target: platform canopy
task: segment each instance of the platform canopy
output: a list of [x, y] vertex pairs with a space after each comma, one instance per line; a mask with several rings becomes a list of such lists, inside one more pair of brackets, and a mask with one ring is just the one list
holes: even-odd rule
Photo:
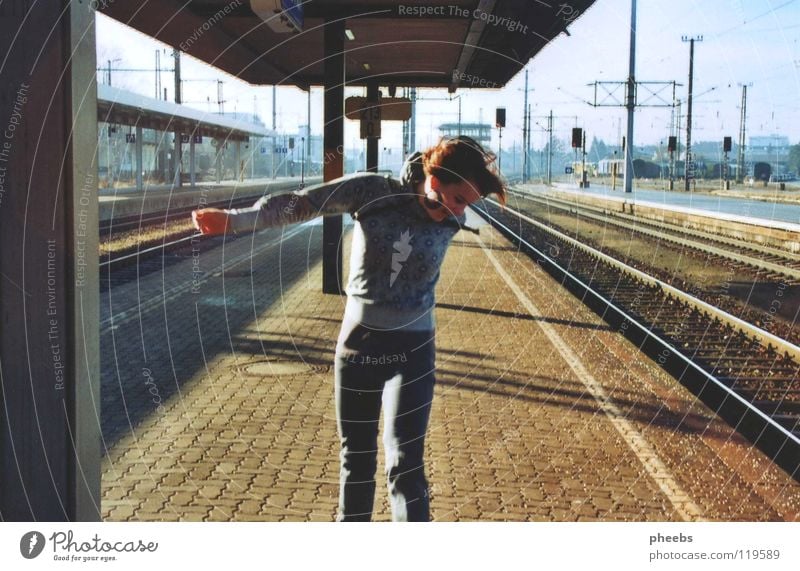
[[229, 141], [247, 141], [250, 136], [261, 137], [276, 137], [275, 132], [261, 125], [198, 110], [182, 105], [149, 97], [103, 84], [97, 84], [98, 120], [110, 123], [135, 126], [159, 130], [178, 130], [183, 133], [220, 138]]
[[326, 23], [345, 19], [348, 39], [345, 44], [347, 85], [356, 86], [377, 82], [383, 85], [460, 88], [501, 88], [549, 42], [565, 30], [593, 4], [595, 0], [572, 0], [568, 3], [536, 0], [450, 0], [446, 3], [430, 1], [363, 0], [359, 1], [333, 0], [117, 0], [110, 2], [98, 2], [98, 11], [252, 84], [295, 85], [302, 88], [323, 84], [324, 30]]

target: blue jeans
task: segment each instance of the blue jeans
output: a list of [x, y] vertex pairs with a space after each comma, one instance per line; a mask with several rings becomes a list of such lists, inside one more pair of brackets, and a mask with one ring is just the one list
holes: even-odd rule
[[370, 521], [373, 509], [377, 460], [377, 441], [379, 417], [383, 405], [385, 460], [390, 501], [394, 521], [429, 521], [429, 494], [423, 463], [424, 441], [429, 419], [434, 385], [435, 348], [433, 331], [391, 331], [370, 329], [363, 325], [344, 323], [336, 349], [335, 379], [337, 423], [341, 444], [340, 495], [338, 521]]

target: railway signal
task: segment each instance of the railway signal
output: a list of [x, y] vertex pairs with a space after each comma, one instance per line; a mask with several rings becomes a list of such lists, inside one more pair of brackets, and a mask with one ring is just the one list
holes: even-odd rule
[[674, 176], [675, 164], [674, 159], [677, 148], [677, 136], [672, 136], [672, 135], [668, 137], [668, 151], [670, 156], [669, 167], [669, 189], [670, 191], [674, 190]]
[[723, 140], [723, 145], [724, 159], [722, 171], [723, 181], [723, 190], [730, 190], [729, 175], [729, 160], [728, 155], [732, 148], [732, 138], [729, 136], [725, 136]]
[[577, 127], [572, 129], [572, 143], [571, 145], [573, 149], [581, 148], [582, 144], [581, 140], [582, 138], [582, 129]]
[[499, 136], [498, 151], [498, 168], [501, 173], [502, 171], [502, 130], [506, 124], [506, 110], [504, 107], [496, 108], [496, 120], [495, 124], [498, 129]]

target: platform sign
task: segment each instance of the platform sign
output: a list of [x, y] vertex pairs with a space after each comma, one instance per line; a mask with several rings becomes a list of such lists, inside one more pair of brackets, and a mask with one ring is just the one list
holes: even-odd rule
[[565, 174], [573, 174], [573, 168], [569, 166], [565, 167]]
[[182, 134], [180, 135], [181, 143], [184, 144], [188, 144], [190, 141], [190, 135], [188, 134]]
[[[381, 120], [386, 121], [405, 121], [411, 118], [411, 101], [407, 98], [403, 98], [381, 97], [377, 103], [381, 113]], [[375, 106], [376, 102], [369, 102], [366, 97], [357, 97], [356, 96], [346, 98], [345, 103], [345, 117], [352, 120], [357, 120], [361, 119], [361, 112], [366, 107]]]
[[196, 144], [202, 144], [203, 140], [202, 139], [202, 135], [200, 134], [194, 134], [193, 137], [193, 142]]
[[372, 138], [381, 138], [381, 106], [373, 105], [362, 109], [360, 113], [360, 133], [361, 139]]
[[260, 149], [260, 154], [265, 155], [267, 154], [267, 147], [263, 146], [261, 146]]
[[125, 135], [126, 143], [135, 143], [136, 141], [136, 134], [134, 133], [128, 133]]

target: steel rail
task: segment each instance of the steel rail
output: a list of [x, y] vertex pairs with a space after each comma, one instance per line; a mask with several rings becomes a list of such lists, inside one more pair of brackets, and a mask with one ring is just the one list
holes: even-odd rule
[[[245, 189], [259, 189], [258, 193], [237, 197], [208, 202], [201, 205], [182, 206], [163, 211], [147, 212], [118, 219], [113, 218], [100, 223], [100, 233], [114, 233], [139, 228], [143, 223], [171, 221], [185, 216], [192, 211], [201, 207], [236, 208], [252, 205], [252, 203], [265, 195], [265, 190], [270, 190], [270, 184], [263, 185], [247, 185]], [[289, 181], [281, 181], [272, 184], [274, 193], [280, 193], [300, 188], [300, 184]], [[303, 188], [320, 183], [322, 181], [320, 177], [313, 177], [306, 180]]]
[[[149, 212], [138, 215], [128, 216], [121, 219], [111, 219], [100, 226], [100, 232], [112, 234], [149, 227], [160, 223], [169, 222], [185, 218], [194, 210], [199, 209], [200, 205], [178, 207], [168, 211], [154, 212]], [[232, 200], [223, 200], [205, 203], [202, 208], [237, 208], [251, 204], [264, 194], [243, 197]]]
[[[711, 233], [670, 223], [663, 220], [630, 214], [608, 207], [578, 203], [537, 191], [530, 192], [511, 189], [513, 194], [525, 199], [564, 204], [575, 210], [579, 209], [592, 211], [602, 215], [610, 216], [618, 220], [625, 220], [633, 224], [658, 228], [676, 233], [695, 237], [701, 240], [706, 240], [733, 247], [755, 251], [768, 256], [781, 257], [793, 263], [800, 263], [800, 255], [794, 252], [771, 247], [761, 244], [744, 240]], [[559, 208], [558, 204], [554, 204], [555, 208]]]
[[138, 250], [133, 253], [120, 256], [109, 256], [108, 259], [104, 260], [99, 263], [99, 268], [106, 268], [111, 266], [111, 264], [126, 261], [131, 261], [139, 258], [143, 256], [149, 255], [158, 251], [165, 252], [169, 247], [176, 246], [184, 242], [199, 239], [203, 235], [199, 233], [195, 233], [195, 234], [169, 242], [165, 242], [156, 246], [150, 247], [143, 250]]
[[[719, 248], [715, 246], [672, 235], [667, 234], [662, 231], [645, 228], [639, 219], [630, 216], [630, 221], [637, 225], [632, 226], [628, 223], [614, 219], [606, 215], [600, 215], [586, 212], [589, 208], [562, 201], [563, 206], [552, 204], [550, 197], [540, 197], [526, 196], [529, 200], [542, 202], [556, 208], [571, 211], [581, 209], [580, 216], [599, 222], [633, 231], [646, 236], [685, 247], [713, 254], [720, 257], [766, 271], [785, 276], [794, 280], [800, 281], [800, 270]], [[771, 252], [763, 252], [768, 255], [781, 256], [788, 261], [797, 262], [788, 256]], [[676, 231], [685, 234], [691, 234], [682, 229]], [[741, 247], [756, 250], [748, 245]], [[711, 241], [715, 238], [707, 238]]]
[[[473, 210], [534, 254], [541, 265], [586, 304], [590, 306], [610, 324], [630, 324], [619, 329], [626, 335], [640, 341], [639, 347], [651, 356], [668, 354], [670, 358], [658, 363], [702, 399], [712, 410], [756, 444], [795, 479], [800, 479], [800, 435], [789, 430], [681, 352], [615, 303], [605, 297], [484, 209], [472, 205]], [[786, 342], [679, 290], [548, 227], [505, 205], [505, 211], [561, 240], [571, 244], [635, 278], [660, 287], [689, 304], [713, 316], [727, 315], [726, 322], [738, 323], [746, 331], [759, 330], [764, 338], [777, 339], [785, 346]], [[790, 344], [793, 349], [791, 355], [800, 354], [800, 348]], [[489, 203], [500, 206], [495, 200], [487, 199]]]
[[506, 210], [542, 230], [571, 244], [644, 282], [658, 287], [684, 302], [726, 323], [735, 329], [757, 339], [763, 345], [767, 347], [771, 346], [780, 352], [786, 353], [796, 361], [800, 362], [800, 347], [735, 316], [675, 287], [626, 264], [602, 252], [566, 235], [506, 206]]

